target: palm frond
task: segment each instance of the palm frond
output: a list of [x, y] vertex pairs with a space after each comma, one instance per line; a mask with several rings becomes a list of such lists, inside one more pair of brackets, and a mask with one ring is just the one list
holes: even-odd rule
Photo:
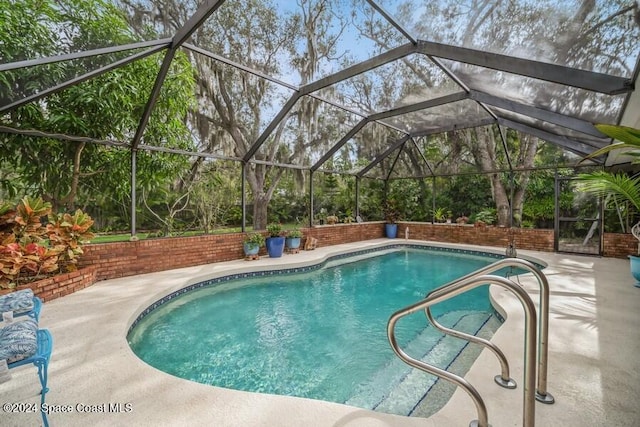
[[640, 149], [640, 146], [637, 147], [633, 145], [627, 143], [621, 142], [616, 143], [612, 144], [597, 150], [593, 152], [580, 161], [580, 162], [590, 159], [606, 154], [612, 151], [629, 148], [636, 149]]
[[640, 149], [640, 129], [617, 125], [595, 124], [594, 126], [602, 133], [618, 141], [620, 141], [595, 151], [584, 158], [582, 161], [600, 156], [616, 150], [626, 149], [637, 150], [625, 153], [634, 156], [640, 155], [640, 152], [636, 151]]
[[636, 148], [640, 148], [640, 129], [637, 129], [625, 126], [614, 125], [600, 124], [596, 124], [595, 126], [599, 131], [608, 136], [614, 139], [630, 145]]
[[578, 189], [588, 193], [600, 196], [611, 196], [615, 201], [620, 202], [629, 201], [638, 210], [640, 210], [640, 177], [633, 178], [623, 174], [614, 174], [602, 171], [585, 174], [581, 174], [576, 177], [579, 185]]

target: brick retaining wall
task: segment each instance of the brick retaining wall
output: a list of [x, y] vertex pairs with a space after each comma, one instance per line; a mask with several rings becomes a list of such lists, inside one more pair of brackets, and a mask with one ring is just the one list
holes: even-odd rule
[[631, 234], [613, 233], [604, 233], [603, 254], [606, 257], [625, 258], [629, 255], [638, 255], [638, 241]]
[[[96, 278], [97, 266], [87, 266], [73, 272], [61, 274], [37, 281], [24, 285], [19, 286], [18, 289], [23, 289], [30, 288], [36, 296], [40, 297], [44, 301], [48, 301], [62, 296], [67, 295], [90, 286], [96, 282]], [[14, 291], [16, 289], [0, 289], [0, 296]]]
[[[404, 237], [406, 228], [410, 229], [408, 235], [410, 239], [437, 241], [447, 243], [455, 243], [506, 248], [509, 238], [509, 229], [500, 227], [475, 227], [471, 225], [445, 224], [417, 223], [401, 223], [399, 225], [398, 237]], [[549, 252], [554, 251], [554, 235], [553, 230], [514, 229], [514, 237], [516, 249], [525, 249]]]

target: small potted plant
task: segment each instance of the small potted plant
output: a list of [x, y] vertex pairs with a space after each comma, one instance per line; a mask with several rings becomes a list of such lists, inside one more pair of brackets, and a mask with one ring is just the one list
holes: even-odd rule
[[290, 250], [294, 250], [299, 249], [301, 242], [301, 238], [304, 236], [300, 229], [296, 228], [289, 230], [286, 234], [286, 238], [285, 242], [286, 248]]
[[283, 234], [282, 225], [278, 223], [272, 223], [267, 226], [267, 231], [270, 236], [266, 239], [266, 243], [267, 251], [270, 257], [281, 257], [283, 253], [284, 249], [285, 242], [285, 238]]
[[437, 207], [439, 208], [434, 209], [432, 214], [433, 216], [433, 221], [439, 223], [443, 223], [446, 221], [447, 217], [447, 210], [443, 207]]
[[317, 214], [318, 224], [320, 225], [324, 225], [326, 220], [327, 213], [325, 208], [321, 208], [319, 213]]
[[330, 225], [332, 225], [338, 223], [339, 219], [338, 216], [334, 215], [331, 215], [326, 217], [326, 223]]
[[496, 220], [496, 215], [494, 209], [485, 209], [475, 214], [474, 221], [474, 225], [481, 226], [488, 226], [493, 225]]
[[396, 238], [397, 234], [397, 230], [398, 226], [396, 222], [398, 221], [399, 217], [399, 213], [397, 207], [396, 201], [393, 199], [388, 199], [384, 205], [385, 227], [385, 234], [387, 238]]
[[248, 257], [257, 255], [260, 249], [265, 243], [265, 239], [262, 234], [257, 232], [249, 233], [245, 236], [243, 242], [244, 255]]

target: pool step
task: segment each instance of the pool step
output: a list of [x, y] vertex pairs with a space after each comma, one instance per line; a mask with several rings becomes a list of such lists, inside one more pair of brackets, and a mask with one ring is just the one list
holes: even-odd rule
[[[437, 378], [420, 370], [412, 368], [395, 356], [391, 361], [374, 376], [369, 382], [360, 386], [356, 394], [345, 403], [351, 405], [387, 413], [402, 415], [409, 415], [437, 380]], [[441, 336], [434, 334], [432, 330], [426, 330], [407, 345], [404, 350], [410, 355], [441, 368], [446, 369], [458, 355], [466, 345], [466, 341], [448, 336]], [[469, 333], [476, 333], [477, 329], [491, 316], [486, 313], [468, 313], [452, 312], [437, 318], [441, 323]]]
[[[411, 369], [410, 373], [398, 384], [378, 406], [372, 409], [383, 412], [409, 415], [439, 378], [417, 369]], [[447, 335], [443, 338], [421, 358], [421, 360], [446, 370], [467, 345], [467, 341], [455, 338]], [[484, 313], [480, 314], [467, 314], [455, 325], [455, 329], [469, 331], [478, 325], [482, 325], [490, 316]]]

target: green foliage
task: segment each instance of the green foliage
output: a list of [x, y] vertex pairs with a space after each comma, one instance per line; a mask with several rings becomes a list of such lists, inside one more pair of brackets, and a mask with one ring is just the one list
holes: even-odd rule
[[278, 237], [282, 236], [283, 233], [282, 224], [278, 223], [271, 223], [267, 225], [267, 231], [270, 237]]
[[400, 217], [400, 213], [398, 209], [398, 203], [396, 199], [391, 198], [386, 200], [383, 207], [384, 211], [384, 218], [386, 223], [393, 224], [398, 221]]
[[303, 236], [303, 234], [301, 230], [297, 228], [293, 228], [295, 229], [288, 230], [286, 233], [286, 237], [291, 238], [302, 238]]
[[[617, 125], [597, 124], [594, 126], [604, 134], [619, 141], [619, 142], [604, 147], [592, 153], [584, 159], [593, 158], [614, 151], [622, 149], [630, 149], [630, 151], [625, 152], [625, 154], [636, 157], [640, 157], [640, 129]], [[639, 160], [635, 158], [635, 163], [639, 162]]]
[[581, 174], [577, 177], [580, 183], [579, 188], [581, 190], [604, 198], [608, 197], [610, 202], [621, 204], [627, 201], [634, 206], [636, 210], [640, 210], [640, 176], [632, 177], [622, 174], [614, 174], [603, 171], [598, 171], [588, 174]]
[[362, 181], [360, 188], [360, 196], [359, 200], [360, 204], [360, 215], [367, 220], [371, 221], [378, 220], [384, 220], [384, 214], [381, 208], [383, 203], [382, 201], [384, 197], [384, 188], [383, 181], [367, 179]]
[[[296, 180], [300, 178], [296, 175], [301, 171], [288, 170], [283, 172], [282, 177], [278, 185], [278, 189], [269, 202], [269, 218], [271, 222], [296, 223], [301, 223], [303, 218], [307, 215], [308, 205], [308, 195], [303, 191], [301, 191]], [[321, 204], [325, 194], [321, 191], [317, 194], [320, 200], [315, 200], [316, 205]]]
[[485, 206], [490, 206], [493, 202], [491, 192], [491, 185], [486, 175], [463, 175], [465, 176], [450, 177], [446, 179], [439, 179], [438, 184], [439, 192], [436, 204], [440, 206], [448, 206], [452, 212], [454, 216], [469, 216], [474, 212], [484, 209]]
[[476, 213], [473, 217], [474, 218], [474, 222], [480, 222], [480, 221], [488, 225], [491, 225], [495, 223], [496, 219], [496, 210], [492, 208], [490, 209], [485, 209]]
[[387, 197], [391, 199], [395, 200], [395, 207], [398, 212], [397, 217], [414, 220], [422, 220], [426, 219], [426, 213], [428, 210], [425, 206], [425, 201], [431, 202], [428, 191], [423, 181], [419, 180], [401, 179], [397, 179], [388, 183], [387, 192]]
[[[640, 212], [640, 175], [630, 176], [619, 173], [613, 173], [602, 171], [597, 171], [587, 174], [579, 174], [578, 179], [581, 191], [602, 197], [605, 203], [618, 206], [630, 203], [636, 210]], [[593, 153], [588, 157], [593, 157], [619, 149], [631, 149], [624, 153], [635, 156], [640, 155], [640, 130], [623, 126], [607, 125], [595, 125], [599, 130], [605, 134], [620, 141]], [[620, 226], [625, 230], [625, 224], [620, 216]]]
[[432, 214], [434, 221], [439, 222], [445, 222], [445, 220], [452, 214], [446, 208], [442, 207], [439, 207], [434, 210], [433, 210]]
[[[129, 141], [134, 134], [156, 78], [163, 56], [158, 54], [131, 63], [47, 96], [41, 101], [25, 105], [0, 118], [0, 123], [12, 127], [37, 129], [42, 131], [117, 141]], [[44, 194], [57, 207], [87, 203], [98, 194], [111, 200], [123, 200], [130, 191], [130, 151], [93, 144], [61, 142], [54, 139], [7, 134], [0, 138], [0, 167], [11, 169], [30, 194]], [[4, 11], [0, 24], [0, 43], [3, 47], [3, 56], [18, 59], [26, 52], [36, 57], [75, 52], [92, 48], [123, 44], [137, 41], [121, 12], [110, 2], [103, 0], [68, 0], [63, 8], [51, 0], [17, 2], [0, 0], [0, 10]], [[193, 105], [194, 73], [186, 55], [180, 53], [173, 62], [144, 135], [144, 143], [184, 149], [193, 147], [185, 121], [189, 106]], [[10, 93], [16, 99], [31, 95], [131, 54], [124, 52], [8, 71], [0, 74], [0, 94]], [[137, 155], [137, 177], [142, 187], [162, 186], [174, 179], [178, 170], [188, 167], [188, 159], [182, 156], [139, 151]], [[5, 192], [14, 191], [4, 185]]]
[[265, 237], [260, 233], [256, 232], [252, 232], [247, 234], [242, 242], [252, 247], [256, 246], [261, 247], [265, 244]]
[[239, 225], [241, 221], [241, 212], [238, 207], [241, 196], [239, 188], [240, 169], [237, 164], [225, 161], [208, 162], [205, 167], [201, 168], [201, 172], [196, 180], [192, 185], [192, 193], [191, 202], [199, 228], [211, 234], [216, 228], [232, 224]]

